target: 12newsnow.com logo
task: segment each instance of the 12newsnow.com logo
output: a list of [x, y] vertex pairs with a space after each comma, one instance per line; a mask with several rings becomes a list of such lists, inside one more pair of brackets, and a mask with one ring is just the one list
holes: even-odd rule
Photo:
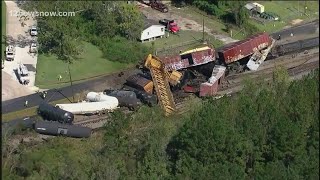
[[23, 16], [28, 17], [26, 16], [36, 17], [40, 17], [38, 16], [43, 17], [53, 16], [62, 17], [71, 16], [75, 16], [75, 12], [40, 12], [36, 11], [32, 12], [18, 11], [17, 11], [14, 10], [9, 12], [10, 16], [14, 16], [19, 17]]

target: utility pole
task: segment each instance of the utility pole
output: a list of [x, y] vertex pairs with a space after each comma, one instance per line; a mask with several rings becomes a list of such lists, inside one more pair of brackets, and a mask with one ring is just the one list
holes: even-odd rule
[[204, 31], [204, 14], [203, 17], [203, 38], [202, 39], [204, 44], [205, 39], [204, 36], [205, 36]]
[[71, 74], [70, 67], [70, 62], [68, 62], [68, 67], [70, 82], [72, 91], [73, 101], [74, 102], [75, 102], [74, 93], [73, 87]]

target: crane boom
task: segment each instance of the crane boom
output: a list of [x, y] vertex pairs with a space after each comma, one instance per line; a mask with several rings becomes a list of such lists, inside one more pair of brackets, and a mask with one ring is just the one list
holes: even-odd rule
[[163, 63], [162, 63], [160, 59], [150, 54], [149, 54], [147, 58], [145, 63], [145, 67], [146, 67], [150, 70], [154, 85], [159, 101], [161, 108], [165, 111], [165, 115], [167, 116], [173, 113], [176, 109], [175, 104], [172, 93], [170, 89], [168, 77], [168, 73], [165, 69], [165, 67]]

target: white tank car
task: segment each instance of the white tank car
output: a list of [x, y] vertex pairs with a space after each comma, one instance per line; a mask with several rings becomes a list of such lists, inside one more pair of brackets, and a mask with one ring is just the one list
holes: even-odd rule
[[103, 94], [103, 92], [89, 92], [86, 97], [87, 99], [88, 100], [92, 102], [96, 102], [111, 101], [118, 101], [118, 99], [116, 97], [110, 96]]
[[80, 103], [62, 104], [56, 104], [56, 106], [66, 111], [70, 112], [74, 114], [96, 114], [100, 112], [109, 111], [111, 111], [117, 108], [119, 104], [118, 100], [115, 98], [112, 99], [112, 100], [100, 102], [84, 102]]

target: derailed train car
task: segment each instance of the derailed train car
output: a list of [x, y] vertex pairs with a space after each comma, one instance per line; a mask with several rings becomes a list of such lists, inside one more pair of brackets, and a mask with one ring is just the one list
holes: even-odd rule
[[33, 129], [35, 122], [35, 121], [34, 117], [24, 117], [26, 118], [21, 118], [17, 119], [2, 123], [2, 133], [5, 134], [10, 134], [16, 131], [17, 130], [29, 129]]
[[148, 79], [144, 77], [139, 74], [138, 74], [130, 76], [126, 81], [126, 84], [137, 89], [142, 91], [146, 91], [148, 93], [152, 94], [153, 90], [153, 81]]
[[160, 57], [161, 61], [165, 64], [166, 69], [169, 71], [175, 70], [179, 70], [191, 67], [206, 64], [215, 61], [216, 57], [215, 56], [215, 49], [208, 46], [205, 46], [205, 47], [193, 49], [182, 53], [178, 55], [170, 56], [164, 56]]
[[92, 130], [91, 128], [74, 125], [62, 124], [57, 122], [41, 121], [40, 121], [35, 123], [34, 128], [36, 132], [42, 134], [46, 135], [59, 136], [59, 135], [64, 136], [76, 138], [86, 138], [90, 137]]
[[70, 124], [73, 122], [74, 118], [74, 114], [73, 114], [70, 112], [56, 107], [52, 105], [45, 103], [43, 103], [39, 105], [38, 110], [38, 114], [42, 116], [43, 119], [50, 121], [57, 121], [61, 123], [66, 123]]
[[115, 100], [110, 101], [94, 102], [82, 102], [78, 103], [60, 104], [56, 104], [56, 106], [62, 109], [73, 113], [74, 114], [85, 115], [89, 115], [102, 113], [112, 111], [116, 109], [118, 107], [119, 103], [117, 99], [118, 98], [111, 97]]
[[110, 96], [116, 97], [119, 101], [120, 106], [124, 106], [130, 108], [128, 109], [134, 110], [138, 108], [142, 105], [141, 101], [138, 99], [135, 93], [136, 92], [131, 91], [119, 90], [115, 90], [106, 94]]
[[126, 85], [121, 89], [127, 91], [131, 91], [135, 93], [137, 97], [142, 103], [146, 104], [151, 107], [157, 104], [157, 97], [156, 95], [147, 93], [134, 88]]
[[266, 33], [260, 33], [246, 39], [236, 42], [230, 45], [228, 45], [224, 47], [218, 51], [219, 60], [226, 65], [227, 65], [240, 60], [253, 54], [255, 51], [264, 49], [271, 45], [272, 41], [271, 37]]

